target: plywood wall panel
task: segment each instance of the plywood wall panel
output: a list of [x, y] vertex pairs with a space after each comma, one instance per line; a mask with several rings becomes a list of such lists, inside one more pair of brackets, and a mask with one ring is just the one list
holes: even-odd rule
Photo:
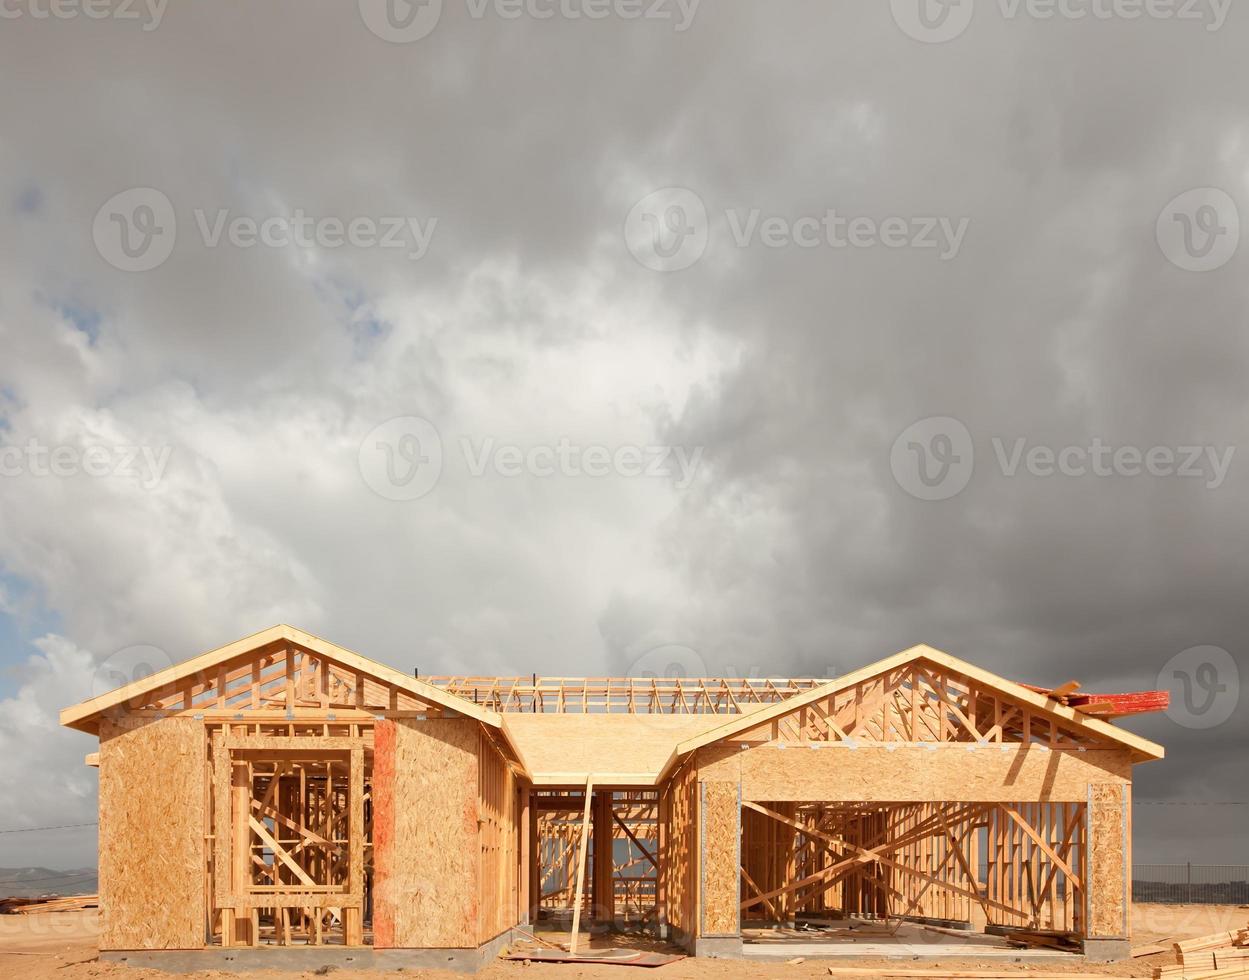
[[1127, 912], [1127, 834], [1126, 787], [1118, 784], [1101, 784], [1089, 787], [1089, 830], [1087, 883], [1088, 923], [1088, 937], [1128, 939]]
[[701, 783], [701, 809], [700, 834], [702, 847], [701, 870], [701, 936], [730, 936], [739, 934], [740, 822], [739, 785], [734, 782]]
[[373, 915], [374, 945], [379, 948], [395, 948], [395, 916], [397, 903], [400, 899], [396, 885], [392, 880], [392, 869], [396, 864], [395, 845], [395, 786], [396, 723], [391, 720], [378, 720], [374, 727], [374, 756], [371, 787], [373, 810], [372, 840], [373, 844], [374, 892]]
[[699, 779], [709, 782], [741, 781], [743, 799], [755, 801], [916, 802], [939, 800], [1086, 802], [1089, 784], [1129, 782], [1132, 761], [1127, 750], [1050, 751], [1038, 746], [1009, 746], [1005, 752], [998, 745], [936, 744], [931, 748], [906, 744], [894, 746], [860, 744], [858, 748], [761, 745], [745, 749], [734, 743], [698, 750]]
[[479, 863], [478, 814], [479, 723], [470, 719], [397, 720], [376, 727], [385, 781], [378, 779], [378, 760], [375, 754], [374, 783], [377, 799], [374, 823], [381, 822], [383, 843], [376, 857], [375, 917], [383, 924], [380, 935], [374, 934], [378, 948], [462, 948], [475, 946], [478, 932], [478, 867]]
[[100, 930], [99, 947], [103, 950], [194, 949], [205, 945], [205, 868], [204, 864], [206, 735], [203, 724], [189, 717], [159, 720], [103, 719], [100, 730], [99, 855]]

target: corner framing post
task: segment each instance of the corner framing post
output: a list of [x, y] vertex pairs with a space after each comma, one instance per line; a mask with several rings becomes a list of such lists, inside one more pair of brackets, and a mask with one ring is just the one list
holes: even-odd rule
[[519, 824], [518, 899], [517, 918], [521, 924], [531, 924], [531, 876], [530, 867], [533, 859], [531, 830], [530, 825], [532, 819], [531, 800], [532, 791], [527, 785], [520, 788]]
[[[245, 760], [230, 760], [232, 819], [231, 842], [232, 894], [241, 895], [247, 892], [251, 879], [251, 833], [250, 822], [251, 800], [251, 767]], [[251, 915], [247, 908], [234, 909], [234, 940], [240, 943], [251, 943]]]
[[595, 799], [592, 829], [594, 844], [592, 905], [595, 921], [612, 924], [615, 918], [613, 874], [614, 868], [614, 827], [612, 818], [613, 806], [612, 793], [600, 790]]
[[354, 904], [344, 908], [344, 939], [347, 946], [363, 946], [364, 858], [364, 753], [362, 747], [354, 747], [350, 751], [348, 836], [349, 844], [349, 890]]
[[226, 949], [234, 944], [234, 910], [229, 899], [233, 893], [229, 854], [231, 811], [230, 767], [223, 730], [218, 730], [212, 733], [213, 763], [213, 885], [214, 901], [220, 904], [221, 946]]

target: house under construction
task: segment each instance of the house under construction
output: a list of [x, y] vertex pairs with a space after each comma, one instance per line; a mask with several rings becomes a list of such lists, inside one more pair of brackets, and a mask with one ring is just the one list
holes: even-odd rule
[[1074, 938], [1099, 959], [1126, 955], [1129, 932], [1132, 766], [1164, 755], [1162, 747], [1113, 725], [1114, 717], [1154, 706], [1120, 696], [1078, 695], [1074, 682], [1055, 689], [1027, 688], [922, 645], [833, 680], [412, 677], [289, 626], [277, 626], [62, 711], [61, 724], [98, 736], [99, 798], [100, 948], [104, 957], [149, 963], [245, 961], [270, 949], [273, 964], [332, 946], [353, 963], [473, 966], [538, 924], [559, 924], [575, 948], [590, 925], [654, 929], [695, 955], [740, 956], [744, 929], [850, 916], [1023, 929]]

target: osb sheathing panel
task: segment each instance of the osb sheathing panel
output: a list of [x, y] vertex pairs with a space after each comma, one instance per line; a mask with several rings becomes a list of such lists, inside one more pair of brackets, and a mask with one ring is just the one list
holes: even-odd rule
[[1113, 784], [1098, 784], [1089, 789], [1089, 838], [1088, 877], [1088, 936], [1098, 938], [1127, 938], [1126, 909], [1126, 850], [1127, 846], [1125, 786]]
[[[375, 834], [380, 823], [382, 840], [375, 855], [375, 918], [382, 923], [374, 945], [392, 948], [461, 948], [475, 946], [478, 929], [477, 873], [480, 855], [478, 837], [478, 722], [468, 719], [397, 720], [376, 725], [374, 770]], [[379, 767], [386, 774], [384, 782], [378, 778]]]
[[699, 749], [697, 761], [700, 781], [740, 781], [743, 799], [754, 801], [919, 802], [934, 800], [971, 800], [987, 802], [1086, 802], [1090, 783], [1124, 783], [1130, 780], [1131, 762], [1128, 750], [1091, 750], [1083, 752], [1047, 750], [1039, 746], [1009, 746], [1006, 752], [996, 745], [970, 746], [963, 743], [935, 744], [933, 749], [914, 745], [861, 745], [857, 748], [797, 745], [778, 748], [771, 743], [744, 749], [735, 742]]
[[100, 727], [99, 844], [100, 950], [195, 949], [205, 945], [205, 917], [204, 866], [206, 741], [203, 724], [188, 717], [157, 720], [102, 719]]
[[504, 719], [505, 730], [536, 780], [540, 781], [550, 774], [593, 773], [597, 779], [609, 784], [612, 774], [657, 776], [679, 742], [725, 723], [726, 716], [709, 714], [699, 715], [539, 713], [508, 713]]
[[[378, 720], [374, 727], [374, 755], [371, 788], [373, 811], [372, 839], [373, 847], [374, 885], [373, 922], [375, 947], [392, 949], [395, 945], [395, 889], [391, 882], [391, 869], [395, 862], [394, 849], [395, 815], [395, 763], [396, 723], [390, 720]], [[381, 900], [384, 894], [390, 900]]]
[[739, 934], [739, 866], [740, 821], [739, 788], [737, 783], [714, 782], [700, 784], [702, 815], [700, 832], [702, 845], [701, 876], [701, 936], [726, 936]]

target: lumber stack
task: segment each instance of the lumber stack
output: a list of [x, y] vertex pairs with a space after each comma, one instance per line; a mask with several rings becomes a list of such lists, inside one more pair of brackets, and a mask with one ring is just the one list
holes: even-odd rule
[[15, 897], [0, 899], [0, 914], [30, 915], [57, 912], [75, 911], [98, 907], [98, 894], [71, 896]]
[[1249, 926], [1242, 929], [1208, 935], [1174, 943], [1173, 947], [1177, 960], [1176, 964], [1156, 967], [1153, 974], [1154, 980], [1236, 980], [1249, 977]]

